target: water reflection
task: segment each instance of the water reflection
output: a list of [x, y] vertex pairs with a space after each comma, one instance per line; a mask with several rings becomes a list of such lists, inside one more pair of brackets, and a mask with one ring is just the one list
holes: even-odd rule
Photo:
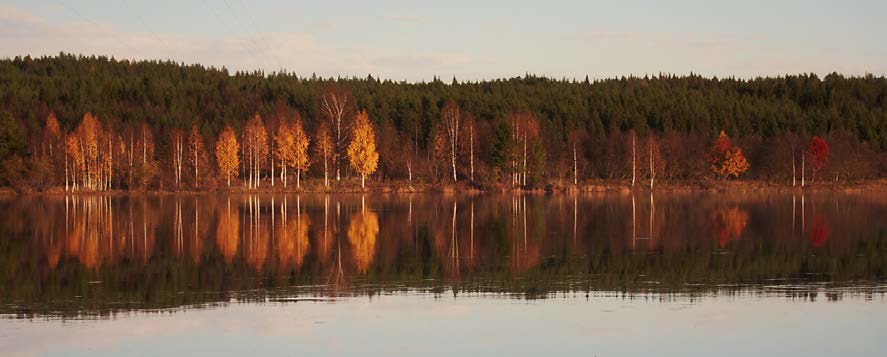
[[598, 193], [565, 195], [292, 195], [92, 196], [22, 197], [0, 201], [4, 213], [0, 228], [1, 299], [6, 302], [0, 313], [40, 314], [97, 312], [168, 307], [226, 300], [243, 292], [265, 294], [357, 294], [414, 289], [497, 292], [532, 298], [567, 291], [604, 291], [681, 293], [762, 287], [776, 281], [861, 285], [881, 283], [887, 266], [887, 199], [882, 195], [818, 194], [706, 194], [674, 193], [640, 194]]

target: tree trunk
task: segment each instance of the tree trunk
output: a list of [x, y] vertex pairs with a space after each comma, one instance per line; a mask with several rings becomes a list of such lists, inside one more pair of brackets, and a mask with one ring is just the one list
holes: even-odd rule
[[655, 171], [654, 164], [653, 151], [652, 144], [649, 149], [649, 153], [650, 159], [649, 157], [650, 171], [650, 189], [652, 190], [654, 185]]
[[573, 147], [573, 167], [574, 185], [578, 185], [578, 171], [577, 158], [576, 145], [574, 142]]
[[68, 167], [67, 152], [66, 150], [64, 160], [65, 170], [64, 168], [65, 174], [65, 192], [67, 192], [69, 191], [68, 172]]
[[[275, 173], [274, 169], [273, 156], [270, 161], [271, 165], [271, 186], [274, 187], [274, 177]], [[271, 151], [273, 154], [273, 143], [271, 147], [272, 147]]]
[[473, 183], [474, 181], [474, 160], [473, 139], [473, 122], [472, 124], [469, 128], [469, 137], [470, 143], [469, 141], [470, 161], [470, 179]]
[[328, 155], [325, 155], [324, 158], [324, 181], [325, 187], [329, 187], [328, 168]]
[[632, 134], [632, 140], [631, 144], [632, 148], [632, 174], [631, 187], [634, 188], [636, 179], [636, 138], [634, 134]]
[[801, 187], [804, 187], [805, 185], [805, 157], [802, 153], [802, 167], [801, 171], [802, 171], [801, 183]]
[[301, 169], [297, 169], [297, 173], [296, 177], [297, 183], [297, 188], [300, 188], [300, 183]]
[[361, 187], [364, 188], [365, 188], [365, 175], [363, 174], [361, 174]]
[[457, 181], [456, 168], [456, 158], [455, 149], [454, 147], [451, 156], [452, 170], [453, 168], [452, 174], [453, 172], [453, 179], [455, 183]]
[[198, 178], [199, 180], [198, 171], [198, 154], [195, 146], [194, 159], [194, 170], [195, 174], [194, 175], [194, 185], [196, 189], [198, 186]]
[[792, 163], [792, 187], [795, 187], [796, 185], [796, 173], [795, 154], [794, 149], [792, 149], [792, 159], [791, 157]]
[[527, 156], [528, 136], [527, 131], [526, 124], [524, 129], [523, 148], [523, 166], [522, 170], [523, 170], [521, 182], [522, 186], [526, 186], [527, 174]]

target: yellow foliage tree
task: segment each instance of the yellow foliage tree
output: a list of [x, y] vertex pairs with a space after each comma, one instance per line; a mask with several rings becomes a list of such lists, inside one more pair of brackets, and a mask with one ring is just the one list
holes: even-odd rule
[[86, 187], [93, 189], [97, 188], [96, 181], [98, 171], [99, 147], [98, 139], [102, 129], [97, 117], [90, 113], [86, 113], [76, 131], [76, 135], [79, 137], [80, 150], [83, 156], [85, 163], [85, 172], [82, 178]]
[[273, 152], [275, 159], [280, 162], [281, 170], [281, 177], [285, 188], [287, 184], [287, 168], [291, 160], [291, 156], [293, 152], [292, 148], [294, 144], [293, 134], [290, 122], [285, 119], [281, 121], [277, 132], [274, 136], [274, 141], [276, 145]]
[[310, 139], [304, 130], [302, 121], [300, 115], [291, 127], [293, 141], [291, 149], [292, 153], [288, 165], [296, 169], [297, 173], [297, 187], [300, 187], [300, 180], [301, 172], [308, 169], [310, 165], [308, 150]]
[[362, 111], [356, 115], [352, 135], [352, 139], [347, 150], [347, 154], [352, 168], [361, 175], [361, 185], [365, 188], [365, 178], [376, 170], [378, 163], [379, 155], [376, 150], [374, 129], [366, 112]]
[[[66, 186], [66, 191], [68, 187], [68, 167], [71, 167], [70, 173], [71, 181], [71, 190], [76, 191], [78, 186], [77, 181], [77, 173], [83, 171], [85, 167], [85, 161], [81, 150], [81, 146], [79, 138], [77, 135], [69, 135], [65, 141], [65, 164]], [[70, 166], [68, 162], [69, 159], [70, 157]]]
[[227, 185], [230, 186], [231, 177], [233, 174], [236, 178], [237, 172], [237, 168], [239, 164], [239, 156], [238, 158], [239, 145], [233, 130], [230, 126], [226, 126], [221, 133], [216, 146], [216, 158], [220, 174], [221, 175], [227, 178]]
[[269, 155], [269, 147], [267, 139], [267, 132], [263, 121], [260, 115], [256, 114], [246, 123], [243, 133], [244, 139], [243, 148], [245, 161], [246, 160], [249, 177], [249, 184], [250, 188], [257, 188], [260, 186], [261, 172], [263, 166]]
[[[308, 169], [310, 163], [308, 155], [308, 148], [310, 140], [304, 130], [301, 115], [296, 115], [295, 120], [291, 122], [284, 120], [281, 124], [275, 139], [277, 146], [275, 151], [275, 155], [283, 164], [284, 174], [287, 167], [293, 167], [297, 172], [297, 187], [300, 187], [300, 180], [301, 172]], [[286, 185], [285, 176], [284, 177], [284, 187]]]

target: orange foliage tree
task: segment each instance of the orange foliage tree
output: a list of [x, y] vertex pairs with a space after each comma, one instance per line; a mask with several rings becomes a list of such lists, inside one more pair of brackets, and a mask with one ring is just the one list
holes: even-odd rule
[[238, 158], [239, 145], [233, 130], [230, 126], [226, 126], [220, 134], [215, 150], [219, 174], [227, 179], [227, 185], [230, 186], [231, 177], [233, 174], [236, 178], [237, 172], [237, 168], [239, 164], [239, 156]]
[[310, 140], [304, 130], [301, 115], [296, 114], [294, 122], [284, 120], [279, 127], [275, 140], [277, 147], [275, 151], [276, 157], [283, 163], [282, 168], [284, 171], [284, 186], [286, 186], [286, 177], [285, 173], [288, 166], [296, 170], [297, 189], [300, 185], [300, 180], [301, 172], [308, 169], [310, 164], [308, 152], [308, 148]]
[[731, 176], [737, 177], [748, 170], [749, 164], [742, 152], [741, 148], [732, 145], [728, 137], [724, 131], [721, 131], [718, 138], [715, 142], [711, 149], [709, 157], [709, 162], [711, 165], [711, 169], [716, 175], [720, 176], [725, 180]]
[[361, 110], [356, 116], [352, 136], [352, 140], [348, 147], [347, 154], [352, 167], [356, 171], [361, 175], [361, 186], [365, 188], [365, 178], [376, 170], [379, 159], [379, 155], [376, 149], [374, 129], [366, 112]]
[[246, 161], [249, 180], [248, 181], [250, 188], [258, 188], [260, 185], [260, 176], [262, 168], [269, 155], [269, 149], [267, 133], [264, 123], [260, 115], [256, 114], [246, 123], [243, 133], [243, 144], [244, 160]]

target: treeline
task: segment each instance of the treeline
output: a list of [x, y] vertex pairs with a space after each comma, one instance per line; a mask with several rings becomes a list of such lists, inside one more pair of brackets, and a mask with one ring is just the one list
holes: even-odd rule
[[717, 177], [738, 177], [789, 184], [814, 175], [821, 180], [847, 182], [884, 176], [887, 170], [887, 78], [802, 75], [748, 80], [666, 75], [598, 80], [551, 79], [533, 76], [479, 82], [441, 81], [409, 83], [372, 78], [304, 78], [290, 73], [230, 73], [224, 69], [155, 61], [129, 61], [61, 54], [56, 57], [20, 57], [0, 61], [0, 183], [27, 189], [68, 186], [92, 189], [164, 189], [226, 186], [231, 179], [252, 188], [273, 180], [297, 181], [302, 177], [324, 178], [325, 186], [347, 177], [432, 183], [458, 181], [476, 184], [533, 187], [576, 184], [601, 179], [648, 185], [663, 181], [685, 182]]

